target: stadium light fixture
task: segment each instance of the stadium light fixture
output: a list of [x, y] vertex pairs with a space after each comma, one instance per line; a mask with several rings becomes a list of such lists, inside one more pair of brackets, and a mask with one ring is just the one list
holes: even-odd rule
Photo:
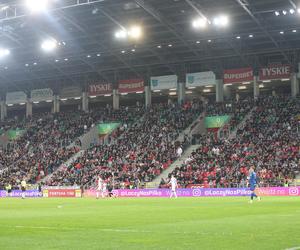
[[157, 48], [161, 49], [163, 47], [160, 45], [158, 45]]
[[100, 57], [102, 55], [99, 53], [98, 52], [97, 57]]
[[286, 9], [285, 11], [284, 9], [282, 12], [283, 15], [286, 15], [287, 13]]
[[10, 55], [10, 50], [8, 49], [0, 48], [0, 58], [6, 57], [6, 56]]
[[26, 0], [25, 3], [26, 6], [29, 11], [33, 13], [38, 13], [46, 11], [49, 5], [50, 0]]
[[200, 44], [200, 41], [196, 41], [196, 44]]
[[192, 26], [196, 29], [202, 29], [206, 28], [208, 23], [207, 19], [203, 18], [198, 18], [192, 21]]
[[214, 18], [213, 22], [215, 26], [221, 27], [225, 27], [229, 25], [229, 20], [228, 16], [224, 15], [220, 15], [220, 16]]
[[282, 35], [284, 34], [284, 31], [282, 31], [278, 32]]
[[134, 52], [137, 50], [133, 49], [130, 51]]
[[241, 39], [241, 37], [239, 36], [237, 36], [236, 39]]
[[297, 11], [300, 15], [300, 8], [298, 8]]
[[27, 63], [26, 62], [25, 67], [28, 67], [30, 65]]
[[37, 62], [34, 62], [33, 65], [37, 65]]
[[90, 58], [91, 58], [91, 55], [88, 55], [85, 57]]
[[41, 45], [41, 48], [46, 52], [50, 52], [56, 49], [57, 47], [57, 41], [54, 39], [46, 39], [48, 40], [44, 40]]
[[253, 38], [253, 34], [251, 34], [250, 33], [249, 38]]
[[68, 61], [70, 59], [66, 58], [65, 57], [64, 61]]
[[275, 16], [279, 16], [280, 14], [280, 12], [279, 11], [275, 11], [274, 15], [275, 13]]
[[291, 31], [294, 33], [296, 33], [298, 31], [294, 29], [294, 30]]
[[124, 29], [122, 29], [120, 30], [115, 33], [115, 37], [118, 39], [123, 39], [127, 38], [127, 31]]
[[208, 43], [211, 43], [213, 41], [210, 39], [209, 38]]
[[122, 55], [123, 54], [127, 52], [124, 50], [121, 51]]
[[172, 47], [174, 45], [170, 44], [169, 43], [168, 47]]
[[55, 59], [55, 62], [59, 62], [59, 59]]
[[140, 39], [142, 36], [142, 28], [139, 26], [135, 26], [137, 25], [130, 27], [129, 31], [128, 32], [128, 36], [133, 39]]
[[2, 7], [1, 6], [1, 11], [4, 11], [8, 9], [9, 7], [10, 6], [6, 5]]
[[293, 9], [291, 9], [289, 10], [290, 14], [294, 14], [295, 12], [295, 10]]

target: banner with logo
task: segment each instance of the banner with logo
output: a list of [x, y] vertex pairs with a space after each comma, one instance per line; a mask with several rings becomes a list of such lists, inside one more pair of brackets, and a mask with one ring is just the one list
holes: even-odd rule
[[121, 124], [119, 123], [101, 123], [103, 124], [98, 124], [97, 126], [99, 136], [100, 135], [105, 135], [109, 134], [114, 130]]
[[31, 101], [42, 101], [53, 100], [53, 91], [51, 89], [47, 88], [43, 89], [39, 89], [33, 90], [31, 92]]
[[193, 87], [209, 85], [215, 85], [216, 83], [216, 75], [211, 71], [206, 71], [208, 72], [204, 72], [192, 73], [186, 74], [186, 87]]
[[144, 80], [142, 79], [130, 79], [126, 80], [120, 80], [119, 83], [118, 89], [119, 93], [131, 93], [140, 92], [144, 92]]
[[292, 66], [290, 65], [270, 65], [272, 66], [265, 67], [260, 69], [259, 75], [259, 79], [262, 80], [272, 80], [279, 79], [290, 78], [292, 70]]
[[18, 128], [16, 129], [11, 129], [7, 131], [7, 135], [9, 140], [15, 140], [22, 136], [25, 132], [26, 131], [22, 129], [18, 129]]
[[6, 104], [13, 104], [26, 103], [27, 101], [27, 97], [26, 93], [25, 93], [22, 91], [18, 91], [16, 92], [10, 92], [6, 93]]
[[249, 67], [250, 68], [246, 68], [234, 69], [224, 70], [223, 74], [223, 78], [224, 84], [240, 83], [245, 82], [253, 81], [253, 77], [254, 77], [253, 73], [253, 69]]
[[[22, 196], [22, 191], [20, 190], [12, 190], [12, 191], [9, 196], [8, 195], [6, 191], [4, 190], [0, 190], [0, 197], [20, 197]], [[32, 198], [37, 197], [41, 197], [40, 191], [39, 193], [38, 190], [26, 190], [25, 192], [25, 196], [28, 197]]]
[[[177, 189], [177, 195], [180, 197], [224, 197], [229, 196], [227, 197], [234, 196], [238, 197], [245, 196], [250, 196], [251, 192], [249, 188], [195, 188], [193, 189]], [[113, 193], [118, 197], [170, 197], [171, 189], [120, 189], [118, 190], [113, 190]], [[260, 196], [300, 196], [300, 187], [267, 187], [263, 188], [258, 188], [256, 193]]]
[[88, 90], [89, 97], [90, 96], [97, 96], [101, 95], [112, 94], [113, 92], [113, 87], [112, 83], [97, 83], [99, 84], [95, 84], [89, 85]]
[[160, 90], [177, 88], [178, 77], [175, 75], [165, 75], [167, 76], [163, 76], [151, 77], [151, 90]]
[[80, 87], [76, 86], [72, 87], [65, 87], [61, 89], [60, 94], [59, 93], [60, 98], [68, 98], [81, 97], [82, 95], [82, 91]]
[[225, 115], [223, 116], [211, 116], [205, 117], [205, 127], [208, 128], [219, 128], [223, 126], [225, 124], [230, 120], [230, 116], [229, 115]]
[[71, 197], [80, 198], [81, 196], [81, 190], [79, 189], [45, 189], [47, 190], [43, 190], [43, 197]]

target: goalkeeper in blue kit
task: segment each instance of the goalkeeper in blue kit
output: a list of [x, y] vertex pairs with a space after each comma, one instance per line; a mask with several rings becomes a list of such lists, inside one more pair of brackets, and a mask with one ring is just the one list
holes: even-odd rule
[[251, 168], [250, 166], [249, 173], [249, 182], [251, 193], [251, 198], [250, 203], [253, 203], [254, 196], [255, 197], [260, 201], [260, 197], [257, 196], [255, 191], [257, 186], [258, 179], [256, 174], [254, 170], [254, 166], [252, 166]]

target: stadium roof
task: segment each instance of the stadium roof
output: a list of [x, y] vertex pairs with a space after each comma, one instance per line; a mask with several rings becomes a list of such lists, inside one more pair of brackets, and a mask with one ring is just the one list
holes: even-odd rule
[[[106, 81], [115, 82], [119, 79], [143, 77], [177, 73], [182, 80], [186, 72], [213, 70], [219, 75], [226, 68], [231, 68], [251, 66], [255, 68], [274, 63], [288, 63], [295, 66], [299, 60], [300, 38], [300, 17], [296, 3], [290, 0], [154, 0], [54, 0], [47, 13], [32, 15], [25, 9], [23, 0], [17, 1], [1, 0], [0, 27], [0, 46], [10, 49], [10, 55], [0, 60], [0, 84], [2, 92], [47, 87], [51, 86], [54, 91], [65, 85], [84, 85], [97, 81]], [[225, 28], [210, 25], [204, 30], [192, 28], [192, 20], [200, 16], [211, 20], [220, 13], [229, 16], [229, 26]], [[144, 33], [142, 39], [136, 41], [127, 39], [121, 40], [115, 38], [115, 33], [118, 29], [140, 24]], [[39, 47], [44, 38], [55, 38], [60, 44], [54, 53], [44, 53]]]

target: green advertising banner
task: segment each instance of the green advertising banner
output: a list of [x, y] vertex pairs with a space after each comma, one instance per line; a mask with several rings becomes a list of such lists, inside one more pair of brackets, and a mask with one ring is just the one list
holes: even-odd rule
[[18, 138], [24, 134], [25, 132], [25, 130], [19, 129], [11, 129], [10, 131], [9, 129], [7, 133], [9, 140], [14, 140]]
[[103, 124], [98, 124], [97, 126], [99, 135], [105, 135], [109, 134], [114, 130], [121, 124], [119, 123], [101, 123]]
[[205, 118], [205, 127], [208, 128], [219, 128], [221, 127], [229, 121], [230, 117], [229, 115], [226, 115], [222, 116], [210, 116]]

